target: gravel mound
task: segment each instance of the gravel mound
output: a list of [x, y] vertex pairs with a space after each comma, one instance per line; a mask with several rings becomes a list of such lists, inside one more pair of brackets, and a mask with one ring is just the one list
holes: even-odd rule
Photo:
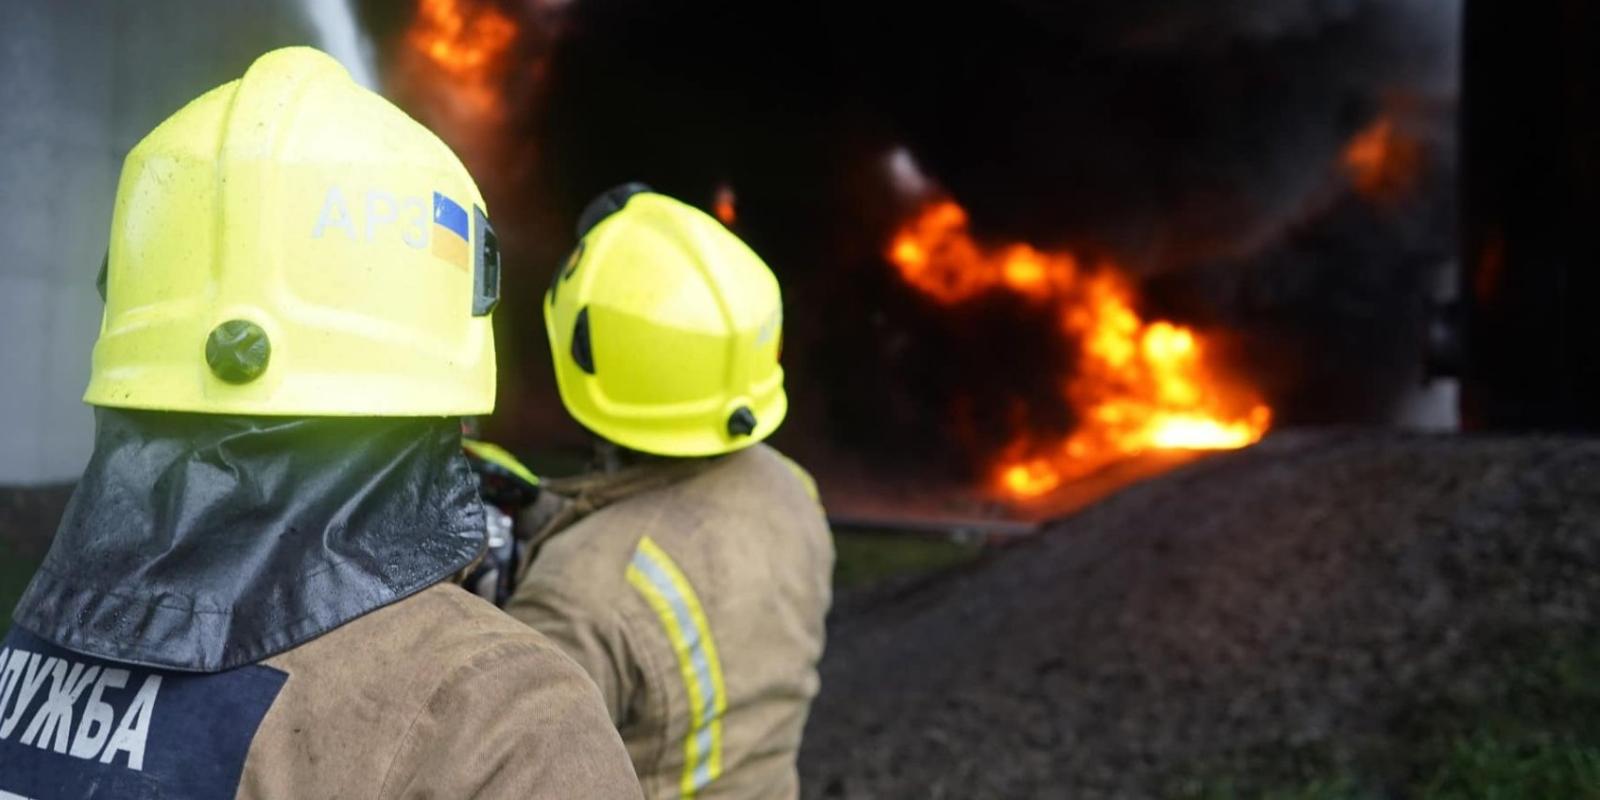
[[845, 603], [835, 620], [800, 767], [807, 798], [910, 798], [1151, 797], [1168, 795], [1184, 770], [1248, 754], [1315, 749], [1338, 764], [1384, 749], [1421, 699], [1489, 692], [1513, 642], [1595, 635], [1600, 619], [1600, 440], [1552, 437], [1450, 437], [1358, 432], [1279, 434], [1246, 451], [1214, 457], [1128, 489], [958, 573], [871, 607]]

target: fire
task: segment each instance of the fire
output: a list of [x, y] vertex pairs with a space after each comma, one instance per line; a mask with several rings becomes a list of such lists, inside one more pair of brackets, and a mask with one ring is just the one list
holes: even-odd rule
[[1407, 134], [1397, 125], [1393, 116], [1383, 115], [1359, 132], [1346, 144], [1341, 157], [1342, 166], [1351, 183], [1362, 196], [1374, 201], [1393, 201], [1407, 194], [1415, 184], [1422, 167], [1422, 144], [1414, 137]]
[[737, 199], [733, 188], [725, 183], [717, 185], [713, 199], [713, 211], [715, 215], [724, 225], [731, 226], [735, 223], [737, 216]]
[[1032, 497], [1047, 493], [1061, 484], [1061, 474], [1048, 459], [1036, 458], [1025, 462], [1002, 465], [999, 471], [1000, 482], [1004, 490], [1017, 497]]
[[499, 104], [497, 83], [505, 67], [505, 53], [518, 33], [516, 23], [492, 5], [470, 0], [420, 0], [416, 17], [407, 35], [409, 44], [435, 66], [451, 78], [453, 90], [471, 107], [481, 112], [497, 111]]
[[1074, 411], [1078, 426], [1062, 440], [1050, 441], [1025, 434], [1007, 447], [993, 471], [993, 486], [1001, 495], [1021, 499], [1039, 496], [1118, 459], [1151, 449], [1232, 449], [1258, 442], [1271, 424], [1271, 411], [1251, 390], [1231, 384], [1207, 363], [1205, 338], [1192, 329], [1166, 321], [1145, 321], [1135, 309], [1135, 293], [1120, 269], [1108, 263], [1089, 269], [1070, 253], [1041, 251], [1026, 244], [985, 245], [970, 237], [966, 212], [951, 200], [930, 203], [900, 229], [888, 246], [888, 259], [907, 283], [942, 304], [956, 304], [992, 291], [1008, 291], [1052, 307], [1061, 332], [1074, 343], [1078, 356], [1073, 372], [1063, 381], [1062, 396]]
[[889, 258], [909, 284], [944, 303], [956, 303], [999, 287], [1039, 299], [1044, 299], [1068, 289], [1076, 283], [1079, 269], [1076, 260], [1069, 254], [1044, 253], [1024, 244], [1017, 244], [992, 252], [985, 252], [966, 234], [967, 218], [964, 209], [950, 200], [930, 204], [900, 231], [891, 244]]

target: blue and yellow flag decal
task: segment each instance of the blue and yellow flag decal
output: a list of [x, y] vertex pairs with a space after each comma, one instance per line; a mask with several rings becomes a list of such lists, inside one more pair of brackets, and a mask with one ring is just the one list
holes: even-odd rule
[[464, 270], [470, 267], [470, 238], [467, 213], [464, 207], [439, 192], [433, 192], [433, 229], [431, 233], [433, 255]]
[[673, 647], [685, 686], [691, 713], [684, 743], [685, 764], [680, 783], [680, 797], [689, 800], [722, 773], [722, 721], [727, 701], [722, 669], [710, 627], [699, 599], [685, 576], [670, 557], [649, 536], [640, 540], [626, 573], [629, 584], [642, 596], [658, 617]]

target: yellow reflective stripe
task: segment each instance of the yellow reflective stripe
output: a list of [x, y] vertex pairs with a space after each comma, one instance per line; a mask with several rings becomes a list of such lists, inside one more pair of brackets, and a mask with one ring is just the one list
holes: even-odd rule
[[681, 783], [681, 796], [687, 800], [722, 773], [722, 717], [726, 710], [726, 694], [722, 670], [708, 620], [693, 588], [674, 561], [647, 535], [641, 539], [627, 571], [627, 580], [656, 613], [672, 644], [690, 703], [691, 719], [685, 742], [685, 765]]
[[531, 485], [536, 486], [541, 482], [534, 474], [507, 451], [495, 444], [475, 439], [462, 438], [463, 447], [478, 458], [500, 466]]

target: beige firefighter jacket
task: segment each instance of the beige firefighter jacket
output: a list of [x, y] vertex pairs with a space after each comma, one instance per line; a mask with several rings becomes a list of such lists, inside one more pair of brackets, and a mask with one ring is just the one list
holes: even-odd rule
[[237, 794], [239, 798], [439, 798], [637, 798], [640, 791], [618, 737], [607, 719], [592, 682], [546, 640], [455, 585], [441, 584], [360, 618], [262, 663], [289, 675], [250, 744]]
[[809, 476], [774, 449], [760, 445], [716, 459], [658, 461], [592, 477], [546, 483], [547, 490], [570, 500], [547, 517], [536, 538], [543, 541], [506, 610], [552, 639], [594, 677], [625, 742], [647, 798], [790, 798], [799, 795], [795, 760], [809, 706], [818, 689], [817, 663], [822, 653], [834, 555], [830, 533]]

